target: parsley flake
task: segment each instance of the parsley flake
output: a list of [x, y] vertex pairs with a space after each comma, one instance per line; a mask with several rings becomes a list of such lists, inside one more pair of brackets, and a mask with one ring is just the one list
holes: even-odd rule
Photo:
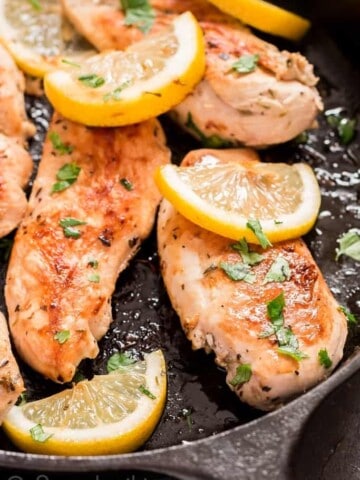
[[113, 100], [117, 101], [121, 100], [121, 94], [125, 88], [126, 88], [131, 85], [130, 81], [126, 81], [118, 87], [113, 90], [114, 91], [109, 92], [103, 96], [103, 100], [106, 102]]
[[338, 260], [341, 255], [345, 255], [355, 260], [360, 261], [360, 235], [356, 229], [351, 229], [336, 240], [339, 244], [339, 248], [336, 249], [336, 260]]
[[56, 177], [58, 181], [52, 187], [51, 193], [60, 192], [70, 187], [77, 179], [81, 170], [75, 163], [67, 163], [62, 166], [57, 172]]
[[147, 389], [144, 385], [140, 385], [139, 388], [140, 392], [147, 396], [151, 399], [154, 400], [156, 399], [156, 396]]
[[61, 330], [54, 335], [54, 339], [60, 344], [63, 344], [67, 342], [70, 338], [70, 330]]
[[332, 361], [330, 358], [326, 349], [321, 349], [318, 353], [318, 357], [320, 365], [327, 369], [331, 367], [333, 362]]
[[254, 71], [258, 63], [259, 59], [260, 58], [258, 54], [250, 55], [252, 54], [245, 54], [247, 55], [242, 55], [237, 61], [232, 64], [232, 69], [239, 73], [249, 73]]
[[124, 21], [125, 25], [131, 25], [135, 26], [145, 34], [151, 29], [154, 22], [155, 17], [155, 13], [148, 0], [121, 0], [121, 6], [125, 13], [125, 17]]
[[99, 283], [100, 281], [100, 275], [95, 273], [88, 275], [88, 277], [87, 277], [90, 282], [95, 283]]
[[16, 402], [16, 406], [22, 406], [26, 404], [27, 402], [27, 396], [26, 392], [22, 392], [18, 398]]
[[81, 65], [79, 64], [66, 59], [62, 59], [61, 62], [70, 66], [78, 68], [81, 68]]
[[74, 218], [68, 217], [59, 220], [59, 225], [63, 228], [63, 232], [65, 236], [65, 237], [78, 239], [81, 235], [81, 231], [73, 227], [82, 225], [86, 225], [86, 222]]
[[136, 361], [129, 353], [125, 352], [123, 353], [117, 352], [110, 357], [107, 362], [107, 372], [109, 373], [116, 370], [120, 368], [126, 367], [133, 364]]
[[339, 306], [339, 311], [341, 311], [346, 316], [348, 324], [357, 324], [357, 320], [354, 314], [350, 312], [350, 310], [343, 306]]
[[259, 241], [262, 247], [262, 248], [266, 249], [267, 247], [271, 247], [272, 245], [264, 233], [262, 229], [262, 227], [258, 219], [249, 219], [246, 224], [247, 228], [249, 228], [255, 235]]
[[193, 121], [191, 113], [189, 112], [185, 126], [190, 130], [192, 130], [199, 138], [203, 146], [207, 148], [226, 148], [234, 146], [230, 141], [222, 138], [217, 135], [206, 136], [198, 127]]
[[100, 87], [105, 84], [105, 79], [95, 74], [86, 74], [78, 77], [78, 80], [86, 86], [92, 88], [96, 88]]
[[70, 154], [73, 152], [74, 148], [72, 145], [70, 145], [63, 143], [59, 134], [60, 133], [54, 132], [50, 132], [49, 135], [49, 139], [51, 140], [53, 148], [61, 155]]
[[99, 264], [98, 260], [92, 258], [88, 260], [88, 265], [93, 268], [96, 269], [98, 268]]
[[46, 442], [51, 436], [52, 438], [52, 434], [45, 433], [41, 424], [36, 425], [30, 429], [30, 434], [33, 440], [37, 442], [42, 443]]
[[283, 282], [290, 279], [291, 275], [291, 271], [287, 260], [281, 256], [278, 256], [272, 264], [264, 279], [263, 284], [274, 282]]
[[252, 369], [250, 364], [242, 364], [237, 367], [235, 377], [229, 382], [232, 386], [236, 387], [235, 386], [243, 384], [247, 382], [251, 379], [252, 373]]
[[239, 240], [236, 244], [231, 245], [232, 248], [240, 253], [241, 256], [244, 263], [248, 265], [255, 265], [261, 262], [264, 258], [262, 255], [255, 252], [250, 252], [250, 250], [247, 242], [245, 238], [241, 239], [243, 240]]
[[28, 2], [34, 10], [35, 10], [39, 12], [42, 10], [42, 6], [39, 0], [28, 0]]
[[121, 180], [120, 178], [120, 183], [125, 189], [129, 191], [133, 190], [134, 186], [133, 185], [128, 179], [124, 178], [122, 178]]
[[254, 283], [256, 279], [255, 274], [251, 273], [249, 265], [247, 265], [241, 262], [233, 263], [224, 262], [220, 262], [219, 266], [226, 274], [231, 280], [236, 281], [244, 281], [247, 283]]

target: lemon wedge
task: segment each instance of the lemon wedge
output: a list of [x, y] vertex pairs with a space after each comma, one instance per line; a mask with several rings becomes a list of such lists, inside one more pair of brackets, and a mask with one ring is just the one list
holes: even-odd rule
[[144, 360], [121, 367], [107, 375], [101, 375], [79, 382], [71, 388], [41, 400], [26, 403], [22, 406], [14, 406], [7, 415], [3, 424], [4, 430], [16, 446], [27, 452], [60, 455], [95, 455], [121, 453], [133, 451], [145, 442], [153, 431], [162, 413], [166, 397], [166, 381], [165, 362], [162, 352], [159, 350], [144, 356]]
[[70, 66], [64, 69], [50, 72], [45, 78], [45, 92], [56, 110], [69, 119], [91, 126], [120, 126], [140, 122], [165, 112], [182, 101], [202, 78], [205, 68], [205, 56], [203, 34], [195, 18], [189, 11], [174, 19], [169, 29], [158, 35], [151, 36], [131, 46], [126, 51], [111, 51], [100, 54], [86, 60], [78, 68]]
[[320, 191], [315, 175], [309, 166], [301, 163], [290, 165], [278, 163], [247, 162], [243, 164], [206, 163], [187, 167], [178, 167], [174, 165], [167, 165], [159, 168], [155, 174], [155, 180], [160, 191], [167, 200], [172, 203], [176, 210], [189, 220], [203, 228], [228, 238], [238, 240], [243, 237], [249, 242], [259, 244], [259, 239], [249, 227], [249, 220], [258, 220], [266, 237], [272, 242], [276, 242], [299, 237], [309, 231], [315, 223], [320, 206]]
[[43, 77], [46, 72], [60, 65], [63, 59], [70, 61], [78, 61], [88, 56], [95, 53], [94, 49], [82, 38], [75, 31], [62, 15], [60, 2], [56, 0], [0, 0], [0, 40], [9, 51], [21, 69], [30, 75], [37, 77]]
[[302, 17], [263, 0], [208, 0], [221, 10], [239, 19], [243, 22], [262, 31], [296, 41], [301, 39], [309, 29], [311, 24], [308, 20]]

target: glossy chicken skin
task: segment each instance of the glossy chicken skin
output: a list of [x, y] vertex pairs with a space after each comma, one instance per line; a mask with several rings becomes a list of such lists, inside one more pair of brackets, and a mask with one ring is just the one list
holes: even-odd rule
[[26, 117], [24, 99], [24, 76], [17, 68], [9, 54], [0, 46], [0, 237], [7, 235], [17, 226], [23, 217], [27, 206], [27, 200], [22, 188], [26, 186], [32, 170], [32, 161], [30, 155], [23, 147], [28, 136], [34, 133], [34, 129]]
[[6, 320], [1, 311], [0, 314], [0, 424], [1, 424], [5, 415], [12, 405], [14, 405], [19, 396], [24, 389], [23, 381], [16, 362], [13, 356], [9, 339], [9, 334]]
[[[204, 0], [158, 0], [150, 2], [157, 13], [153, 26], [149, 33], [155, 33], [169, 23], [175, 15], [190, 9], [199, 21], [205, 35], [207, 67], [204, 79], [186, 99], [172, 111], [172, 117], [193, 135], [206, 141], [205, 137], [218, 136], [217, 141], [258, 147], [285, 142], [293, 138], [306, 129], [313, 127], [316, 116], [322, 108], [321, 99], [315, 87], [317, 80], [313, 73], [313, 68], [302, 55], [279, 50], [274, 46], [258, 38], [239, 22], [224, 14]], [[124, 13], [119, 7], [118, 1], [63, 0], [64, 10], [79, 31], [100, 50], [126, 48], [129, 44], [142, 38], [143, 34], [137, 27], [124, 25]], [[244, 55], [257, 55], [258, 59], [253, 69], [247, 73], [236, 72], [231, 66]]]
[[[277, 244], [262, 252], [259, 246], [251, 246], [252, 250], [260, 252], [264, 257], [263, 262], [251, 267], [257, 282], [232, 281], [219, 267], [220, 262], [242, 262], [240, 255], [231, 247], [234, 242], [196, 226], [177, 212], [168, 201], [163, 200], [160, 207], [158, 223], [158, 246], [163, 277], [172, 305], [178, 314], [183, 328], [194, 349], [202, 348], [215, 353], [217, 363], [227, 370], [227, 382], [242, 401], [262, 410], [272, 410], [294, 396], [305, 391], [328, 376], [342, 357], [347, 331], [346, 321], [308, 249], [301, 239]], [[299, 362], [278, 352], [278, 344], [274, 335], [260, 339], [262, 333], [271, 326], [267, 313], [267, 304], [282, 292], [285, 298], [284, 318], [285, 326], [291, 328], [299, 343], [299, 350], [308, 356]], [[220, 151], [200, 150], [189, 154], [184, 161], [185, 166], [202, 160], [205, 155], [210, 154], [223, 162], [245, 162], [254, 159], [254, 153], [247, 150]], [[282, 282], [263, 283], [266, 274], [279, 254], [289, 263], [291, 274], [289, 280]], [[235, 378], [237, 367], [243, 364], [250, 364], [252, 371], [251, 380], [233, 387], [230, 382]], [[332, 362], [331, 368], [325, 368], [319, 361], [319, 351], [326, 349]]]
[[[65, 154], [54, 149], [49, 138], [45, 142], [43, 156], [30, 198], [28, 213], [17, 232], [8, 270], [5, 293], [11, 331], [18, 352], [32, 367], [56, 382], [66, 382], [71, 380], [80, 361], [85, 358], [94, 358], [98, 352], [97, 342], [106, 332], [112, 319], [110, 300], [118, 275], [127, 265], [151, 230], [160, 197], [153, 180], [154, 169], [170, 160], [161, 126], [155, 119], [129, 127], [108, 129], [91, 129], [68, 121], [55, 114], [49, 129], [50, 134], [57, 133], [65, 146], [73, 149], [73, 153]], [[59, 169], [69, 163], [81, 168], [77, 180], [61, 192], [51, 193]], [[70, 218], [86, 223], [75, 228], [78, 238], [68, 236], [60, 221]]]

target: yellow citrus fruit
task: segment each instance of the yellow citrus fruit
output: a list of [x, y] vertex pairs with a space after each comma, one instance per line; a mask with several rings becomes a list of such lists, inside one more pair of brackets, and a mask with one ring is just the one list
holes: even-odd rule
[[205, 68], [205, 58], [203, 34], [195, 18], [190, 12], [186, 12], [175, 19], [169, 28], [160, 34], [148, 37], [144, 40], [136, 43], [124, 51], [111, 51], [94, 56], [81, 63], [78, 68], [74, 66], [51, 72], [45, 77], [45, 92], [56, 110], [69, 119], [91, 126], [120, 126], [140, 122], [165, 112], [182, 101], [202, 78]]
[[160, 418], [164, 407], [166, 396], [166, 377], [165, 362], [162, 352], [159, 350], [144, 356], [144, 360], [121, 367], [106, 375], [95, 376], [90, 380], [80, 381], [71, 388], [49, 397], [12, 408], [4, 420], [3, 428], [15, 445], [27, 452], [60, 455], [97, 455], [130, 452], [139, 447], [149, 438]]
[[0, 40], [10, 52], [20, 68], [30, 75], [37, 77], [43, 77], [46, 72], [60, 65], [63, 61], [78, 61], [96, 53], [94, 49], [81, 37], [75, 31], [62, 15], [60, 2], [56, 0], [0, 0]]
[[309, 231], [315, 223], [320, 206], [320, 191], [315, 175], [309, 166], [301, 163], [290, 165], [278, 163], [247, 162], [243, 164], [222, 163], [202, 164], [186, 167], [178, 167], [174, 165], [168, 165], [161, 167], [156, 171], [155, 178], [158, 187], [165, 198], [172, 203], [177, 211], [194, 223], [210, 231], [235, 240], [245, 237], [248, 242], [260, 244], [259, 239], [247, 225], [250, 220], [258, 220], [264, 233], [272, 243], [292, 238], [297, 238]]
[[226, 13], [231, 15], [239, 19], [249, 25], [270, 34], [276, 35], [295, 41], [301, 39], [309, 29], [311, 24], [308, 20], [302, 17], [263, 0], [211, 0], [209, 1]]

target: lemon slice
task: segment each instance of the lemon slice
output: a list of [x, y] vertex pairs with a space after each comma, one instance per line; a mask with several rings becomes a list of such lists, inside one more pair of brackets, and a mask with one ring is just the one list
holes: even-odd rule
[[194, 223], [210, 231], [235, 240], [245, 237], [248, 242], [260, 244], [259, 239], [247, 225], [250, 219], [258, 220], [264, 233], [272, 243], [301, 236], [311, 229], [317, 217], [320, 206], [320, 190], [312, 169], [305, 164], [300, 163], [292, 165], [277, 163], [248, 162], [244, 164], [202, 164], [189, 167], [178, 167], [172, 164], [161, 167], [156, 171], [155, 180], [163, 196], [173, 204], [177, 211]]
[[71, 388], [49, 397], [12, 408], [4, 420], [3, 427], [13, 443], [26, 452], [60, 455], [94, 455], [130, 452], [142, 445], [152, 433], [162, 413], [166, 396], [166, 381], [165, 362], [162, 352], [159, 350], [145, 356], [144, 360], [118, 369], [107, 375], [96, 376], [92, 379], [79, 382]]
[[311, 24], [307, 19], [262, 0], [208, 0], [213, 4], [226, 13], [231, 15], [239, 19], [249, 25], [265, 32], [292, 40], [298, 40], [302, 38], [309, 29]]
[[158, 35], [150, 37], [129, 47], [126, 51], [112, 51], [97, 55], [83, 62], [79, 68], [71, 67], [51, 72], [45, 78], [45, 91], [51, 103], [62, 115], [74, 121], [92, 126], [120, 126], [140, 122], [165, 112], [185, 98], [202, 78], [205, 68], [205, 58], [203, 34], [195, 18], [189, 11], [175, 19], [170, 28]]
[[56, 0], [0, 0], [0, 40], [10, 52], [21, 69], [34, 77], [43, 77], [46, 72], [61, 64], [62, 59], [77, 61], [95, 53], [94, 49], [82, 38], [75, 31], [62, 15], [60, 2]]

